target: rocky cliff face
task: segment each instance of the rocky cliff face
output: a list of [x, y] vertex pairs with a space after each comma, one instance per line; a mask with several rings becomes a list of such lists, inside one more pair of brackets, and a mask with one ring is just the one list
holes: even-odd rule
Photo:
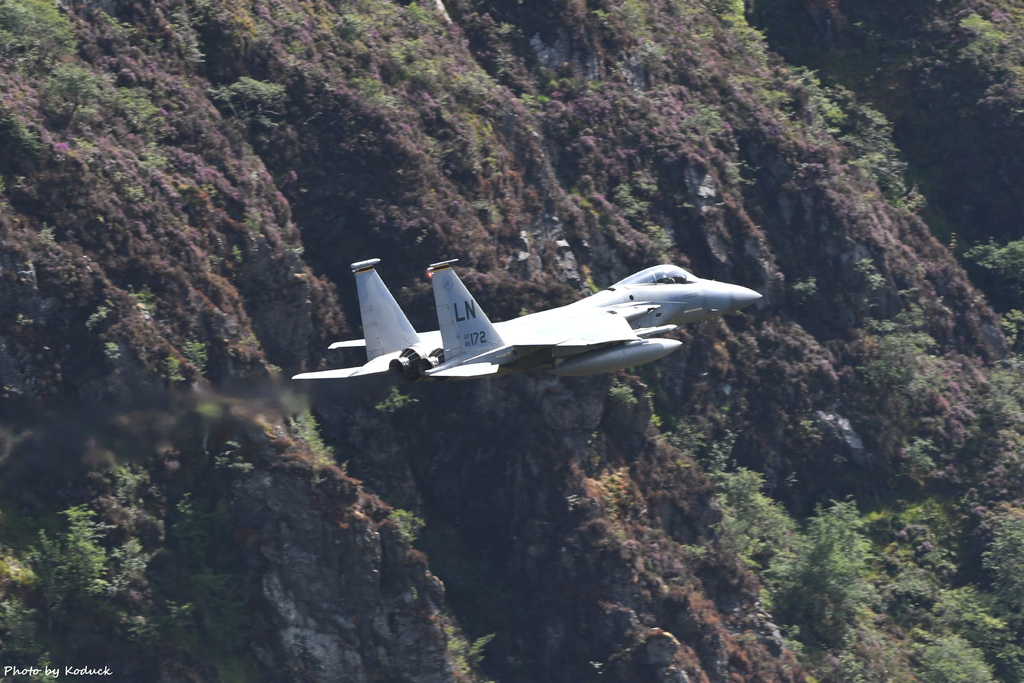
[[379, 502], [360, 498], [356, 483], [333, 472], [319, 474], [307, 468], [271, 467], [247, 474], [234, 483], [231, 494], [231, 523], [236, 532], [248, 535], [249, 559], [258, 578], [259, 598], [269, 622], [263, 641], [253, 645], [253, 653], [268, 670], [293, 680], [327, 681], [342, 680], [360, 681], [385, 680], [431, 683], [457, 680], [447, 656], [447, 640], [442, 626], [443, 584], [428, 572], [424, 556], [409, 550], [393, 523], [384, 522]]
[[[357, 410], [354, 422], [348, 410], [327, 411], [332, 423], [364, 465], [373, 482], [395, 500], [404, 495], [395, 472], [408, 471], [417, 499], [411, 501], [428, 514], [424, 545], [453, 598], [477, 629], [498, 634], [487, 650], [510, 681], [552, 680], [553, 673], [576, 680], [720, 680], [733, 675], [789, 680], [799, 678], [795, 664], [783, 652], [778, 632], [758, 606], [754, 578], [721, 555], [716, 542], [721, 517], [708, 481], [690, 459], [672, 448], [649, 427], [650, 405], [645, 386], [636, 383], [617, 402], [606, 399], [611, 378], [564, 380], [540, 375], [474, 385], [456, 393], [447, 385], [411, 393], [417, 400], [381, 421]], [[397, 445], [385, 436], [400, 430], [412, 438]]]
[[[896, 642], [901, 624], [920, 623], [947, 638], [944, 613], [900, 613], [909, 566], [933, 589], [914, 598], [931, 607], [956, 581], [983, 582], [977, 559], [948, 568], [926, 552], [888, 545], [873, 603], [811, 596], [843, 617], [813, 620], [795, 598], [770, 605], [791, 626], [788, 645], [761, 600], [802, 594], [785, 582], [815, 540], [813, 520], [804, 542], [784, 510], [757, 486], [745, 493], [779, 526], [777, 538], [738, 527], [739, 503], [723, 495], [729, 472], [758, 471], [768, 493], [798, 516], [853, 494], [867, 510], [950, 498], [948, 555], [980, 557], [997, 512], [1021, 501], [1020, 420], [1012, 370], [988, 367], [1008, 353], [998, 319], [913, 208], [903, 177], [871, 145], [891, 143], [877, 114], [824, 89], [812, 74], [785, 67], [729, 3], [666, 2], [251, 2], [123, 0], [67, 6], [0, 0], [0, 216], [1, 511], [3, 652], [26, 663], [81, 658], [118, 665], [126, 680], [465, 681], [759, 681], [849, 678], [853, 660], [911, 673], [925, 666], [916, 655], [861, 645]], [[335, 339], [359, 336], [348, 262], [372, 256], [419, 330], [436, 324], [423, 265], [457, 255], [465, 281], [495, 320], [567, 302], [653, 262], [670, 261], [765, 292], [756, 311], [680, 330], [681, 350], [638, 373], [569, 380], [540, 374], [481, 381], [395, 387], [371, 381], [298, 389], [274, 376], [340, 362], [324, 350]], [[928, 523], [910, 535], [940, 544]], [[798, 663], [794, 642], [813, 652]]]

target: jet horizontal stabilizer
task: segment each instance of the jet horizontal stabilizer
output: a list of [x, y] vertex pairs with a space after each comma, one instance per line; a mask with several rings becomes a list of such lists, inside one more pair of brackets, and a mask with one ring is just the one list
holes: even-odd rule
[[385, 373], [389, 371], [389, 364], [393, 356], [392, 354], [387, 356], [381, 356], [359, 367], [328, 370], [303, 373], [293, 376], [293, 379], [335, 379], [377, 374]]
[[340, 341], [332, 343], [328, 348], [330, 350], [342, 348], [366, 348], [366, 339], [358, 339], [356, 340]]
[[356, 376], [359, 371], [363, 369], [361, 366], [354, 368], [344, 368], [322, 371], [302, 373], [293, 376], [292, 379], [300, 380], [303, 379], [334, 379], [347, 378]]

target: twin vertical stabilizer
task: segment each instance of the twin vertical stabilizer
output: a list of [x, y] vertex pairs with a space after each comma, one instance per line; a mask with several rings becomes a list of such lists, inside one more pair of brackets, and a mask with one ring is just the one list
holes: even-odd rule
[[382, 355], [396, 352], [419, 343], [420, 338], [404, 313], [374, 268], [381, 259], [372, 259], [351, 264], [356, 280], [368, 362]]
[[374, 269], [381, 259], [372, 259], [351, 264], [355, 276], [365, 339], [335, 342], [329, 348], [351, 348], [366, 345], [367, 363], [362, 366], [296, 374], [292, 379], [323, 379], [346, 378], [387, 373], [391, 370], [391, 364], [403, 350], [420, 343], [421, 339], [392, 295]]
[[433, 264], [427, 269], [431, 276], [446, 365], [457, 359], [471, 358], [502, 347], [504, 343], [497, 331], [451, 267], [456, 259]]
[[312, 372], [296, 375], [294, 379], [343, 378], [397, 371], [410, 379], [421, 379], [425, 376], [460, 378], [482, 376], [498, 372], [499, 363], [478, 357], [503, 347], [503, 340], [451, 267], [451, 261], [432, 264], [428, 270], [433, 280], [433, 287], [443, 349], [437, 349], [437, 332], [418, 334], [374, 268], [381, 259], [372, 259], [351, 264], [357, 285], [364, 339], [333, 343], [330, 348], [345, 348], [366, 345], [367, 363], [361, 367]]

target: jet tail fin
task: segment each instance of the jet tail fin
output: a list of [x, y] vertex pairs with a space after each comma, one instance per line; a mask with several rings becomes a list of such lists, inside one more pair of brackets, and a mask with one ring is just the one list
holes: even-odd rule
[[431, 275], [446, 364], [458, 359], [474, 357], [504, 346], [500, 335], [451, 267], [456, 260], [451, 260], [429, 265], [428, 271]]
[[421, 339], [398, 304], [374, 268], [381, 259], [371, 259], [351, 264], [356, 281], [368, 362], [379, 357], [417, 344]]

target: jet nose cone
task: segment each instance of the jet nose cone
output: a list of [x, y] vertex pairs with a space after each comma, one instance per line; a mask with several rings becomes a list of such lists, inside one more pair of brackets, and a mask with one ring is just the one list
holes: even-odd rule
[[736, 286], [730, 293], [730, 297], [731, 301], [730, 310], [732, 312], [738, 311], [762, 299], [762, 295], [750, 289], [744, 287]]

